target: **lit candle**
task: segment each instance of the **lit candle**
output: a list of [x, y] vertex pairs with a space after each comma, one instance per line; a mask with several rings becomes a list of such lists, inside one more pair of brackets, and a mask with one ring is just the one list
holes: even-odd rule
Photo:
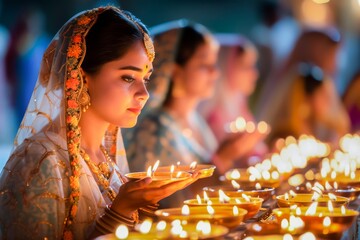
[[284, 197], [287, 202], [289, 199], [289, 194], [287, 193], [285, 193]]
[[330, 182], [326, 181], [325, 184], [325, 188], [326, 190], [330, 190], [334, 188], [328, 183]]
[[126, 225], [119, 225], [121, 226], [117, 227], [115, 234], [118, 239], [126, 239], [128, 237], [129, 233], [128, 229]]
[[281, 228], [285, 230], [286, 229], [288, 228], [289, 224], [288, 220], [284, 218], [283, 220], [282, 218], [281, 224]]
[[228, 197], [220, 188], [219, 193], [219, 202], [222, 203], [228, 203], [230, 201], [230, 197]]
[[209, 235], [211, 232], [211, 225], [209, 221], [199, 221], [196, 226], [196, 230], [200, 232], [204, 235]]
[[231, 180], [231, 185], [232, 183], [233, 188], [237, 190], [240, 189], [240, 184], [238, 184], [235, 180]]
[[296, 195], [296, 193], [292, 190], [289, 191], [291, 197], [294, 198]]
[[328, 200], [328, 209], [330, 213], [333, 213], [334, 210], [333, 205], [331, 201], [332, 200]]
[[317, 208], [318, 202], [315, 202], [311, 204], [307, 210], [305, 214], [306, 216], [310, 215], [314, 215], [316, 214], [316, 210]]
[[346, 209], [344, 205], [342, 206], [341, 207], [341, 211], [342, 215], [345, 215], [346, 213]]
[[337, 197], [333, 194], [332, 193], [328, 193], [328, 195], [330, 199], [331, 200], [336, 201]]
[[246, 202], [250, 202], [251, 201], [250, 197], [243, 193], [242, 196], [244, 198]]
[[283, 236], [283, 240], [293, 240], [293, 238], [291, 234], [288, 233]]
[[214, 208], [210, 205], [207, 205], [207, 212], [212, 216], [213, 216], [215, 212]]
[[238, 216], [239, 214], [239, 210], [237, 206], [233, 206], [233, 214], [234, 216]]
[[171, 165], [170, 172], [171, 175], [170, 176], [171, 180], [173, 176], [173, 174], [175, 167], [174, 165]]
[[198, 204], [201, 204], [202, 203], [201, 198], [197, 193], [196, 197]]
[[316, 238], [314, 234], [310, 232], [307, 232], [305, 233], [301, 235], [300, 234], [299, 240], [316, 240]]
[[194, 160], [190, 165], [190, 170], [194, 170], [196, 168], [197, 164], [196, 160], [195, 162]]
[[230, 179], [240, 179], [241, 176], [239, 171], [237, 169], [233, 169], [235, 170], [231, 171], [230, 177], [232, 178]]
[[261, 187], [260, 183], [256, 183], [255, 186], [256, 189], [259, 190], [261, 189]]
[[190, 210], [189, 206], [185, 204], [185, 206], [184, 204], [181, 211], [182, 215], [184, 215], [188, 216], [190, 214]]
[[158, 222], [156, 226], [157, 231], [164, 231], [166, 228], [166, 222], [163, 220], [162, 220]]
[[147, 177], [152, 177], [152, 168], [150, 165], [147, 170]]
[[141, 224], [139, 230], [142, 234], [146, 234], [149, 233], [152, 225], [152, 221], [147, 219], [142, 223]]
[[325, 227], [329, 227], [331, 225], [331, 221], [330, 217], [326, 216], [323, 221], [323, 226]]
[[152, 176], [153, 176], [158, 167], [160, 163], [160, 160], [157, 160], [154, 165], [152, 169]]

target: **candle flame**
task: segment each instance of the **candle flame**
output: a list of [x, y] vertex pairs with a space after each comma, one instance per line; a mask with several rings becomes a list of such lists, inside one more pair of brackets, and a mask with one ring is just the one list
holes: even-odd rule
[[328, 209], [330, 213], [333, 213], [334, 210], [333, 205], [331, 201], [332, 200], [328, 200]]
[[307, 210], [305, 214], [306, 216], [309, 215], [314, 215], [316, 214], [316, 210], [317, 208], [318, 202], [315, 202], [311, 204]]
[[183, 230], [183, 228], [181, 224], [180, 223], [178, 224], [173, 224], [171, 230], [170, 229], [171, 233], [171, 234], [176, 235], [180, 235]]
[[307, 232], [303, 234], [299, 237], [299, 240], [316, 240], [316, 238], [314, 234], [310, 232]]
[[315, 182], [314, 187], [316, 187], [322, 191], [323, 191], [326, 189], [322, 186], [324, 185], [319, 184], [321, 183]]
[[275, 180], [279, 179], [280, 176], [278, 171], [274, 171], [271, 173], [271, 177]]
[[175, 166], [173, 165], [172, 164], [170, 170], [171, 174], [174, 172]]
[[338, 189], [338, 183], [336, 182], [335, 181], [333, 185], [335, 189]]
[[156, 226], [157, 231], [164, 231], [166, 229], [166, 225], [167, 225], [165, 221], [163, 220], [162, 220], [158, 222]]
[[147, 170], [147, 177], [151, 177], [152, 175], [152, 168], [150, 165]]
[[291, 197], [294, 198], [297, 194], [292, 190], [289, 191]]
[[331, 173], [331, 179], [336, 179], [337, 174], [335, 173], [337, 172], [333, 171]]
[[231, 185], [232, 183], [233, 188], [237, 190], [240, 189], [240, 184], [238, 184], [235, 180], [231, 180]]
[[154, 165], [152, 169], [153, 174], [157, 169], [160, 163], [160, 160], [157, 160]]
[[293, 240], [293, 238], [291, 234], [287, 233], [283, 236], [283, 240]]
[[146, 219], [140, 226], [140, 227], [139, 231], [144, 234], [145, 234], [149, 233], [150, 229], [151, 231], [152, 221], [148, 219]]
[[235, 201], [238, 205], [239, 204], [242, 202], [240, 200], [236, 198]]
[[282, 219], [281, 224], [281, 228], [283, 229], [287, 229], [289, 225], [289, 223], [287, 219]]
[[261, 187], [260, 183], [256, 183], [255, 186], [256, 189], [259, 190], [261, 189]]
[[289, 199], [289, 194], [287, 193], [285, 193], [284, 197], [287, 202]]
[[209, 221], [204, 221], [200, 220], [197, 224], [196, 226], [196, 230], [204, 235], [209, 235], [211, 232], [211, 225]]
[[328, 183], [330, 182], [326, 181], [325, 184], [325, 188], [326, 190], [330, 190], [334, 188]]
[[331, 221], [330, 217], [326, 216], [323, 221], [323, 226], [325, 227], [329, 227], [331, 225]]
[[182, 173], [180, 170], [178, 173], [177, 171], [176, 178], [180, 178]]
[[210, 215], [214, 215], [215, 211], [213, 207], [209, 205], [207, 205], [207, 211]]
[[234, 169], [231, 173], [230, 177], [232, 178], [230, 179], [240, 179], [241, 175], [239, 171], [236, 169]]
[[184, 215], [188, 216], [190, 214], [190, 210], [189, 206], [185, 204], [185, 206], [184, 204], [181, 210], [182, 215]]
[[308, 181], [305, 185], [307, 190], [310, 191], [312, 188], [312, 184], [309, 182]]
[[121, 224], [119, 227], [117, 227], [115, 234], [118, 239], [126, 239], [128, 237], [129, 233], [129, 231], [126, 225]]
[[230, 201], [230, 197], [228, 197], [220, 188], [219, 193], [219, 202], [222, 203], [228, 203]]
[[188, 237], [188, 233], [184, 230], [183, 229], [179, 235], [179, 238], [187, 238]]
[[301, 215], [301, 210], [298, 206], [296, 209], [296, 215]]
[[203, 191], [203, 197], [205, 202], [208, 202], [210, 200], [206, 192], [207, 191]]
[[355, 175], [356, 177], [355, 172], [351, 172], [350, 177], [352, 180], [355, 179]]
[[321, 194], [317, 192], [314, 192], [311, 199], [313, 201], [317, 201], [321, 196]]
[[251, 201], [250, 197], [243, 193], [242, 195], [242, 199], [243, 198], [247, 201], [245, 202], [250, 202]]
[[239, 215], [239, 211], [237, 206], [233, 206], [233, 214], [234, 216], [238, 216]]
[[194, 170], [197, 166], [197, 162], [195, 161], [193, 161], [190, 165], [190, 170]]
[[342, 215], [345, 215], [346, 213], [346, 209], [344, 205], [341, 206], [341, 211]]
[[330, 193], [328, 193], [328, 195], [330, 199], [331, 200], [336, 201], [337, 199], [337, 198], [334, 194]]
[[199, 205], [200, 204], [202, 203], [201, 198], [197, 193], [196, 197]]

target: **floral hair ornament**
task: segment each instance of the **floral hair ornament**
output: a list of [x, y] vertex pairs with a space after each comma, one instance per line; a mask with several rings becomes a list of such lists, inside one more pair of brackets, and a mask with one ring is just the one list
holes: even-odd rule
[[153, 61], [155, 57], [155, 51], [153, 42], [149, 35], [148, 35], [136, 20], [135, 20], [129, 15], [126, 12], [122, 11], [123, 14], [130, 20], [134, 23], [141, 32], [143, 36], [143, 42], [145, 47], [146, 53], [150, 61], [153, 62]]

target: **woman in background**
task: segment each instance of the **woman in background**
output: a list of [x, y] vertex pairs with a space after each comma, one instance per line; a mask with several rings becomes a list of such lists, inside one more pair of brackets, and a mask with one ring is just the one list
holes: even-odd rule
[[43, 57], [39, 76], [29, 104], [15, 140], [13, 151], [0, 176], [0, 239], [87, 239], [114, 231], [120, 223], [132, 228], [138, 220], [139, 214], [147, 214], [156, 208], [153, 204], [193, 182], [197, 178], [192, 178], [158, 188], [146, 188], [152, 178], [145, 178], [139, 181], [127, 182], [123, 175], [128, 169], [119, 127], [131, 127], [136, 124], [137, 118], [148, 98], [148, 93], [145, 86], [152, 72], [152, 63], [154, 56], [154, 49], [145, 26], [134, 16], [115, 7], [105, 7], [82, 12], [70, 19], [59, 31], [50, 44]]
[[[147, 106], [147, 114], [143, 117], [140, 125], [125, 134], [128, 157], [131, 171], [142, 171], [159, 159], [162, 165], [188, 165], [194, 161], [201, 163], [215, 164], [218, 172], [222, 174], [233, 166], [233, 162], [242, 154], [242, 139], [235, 135], [228, 138], [219, 145], [211, 130], [197, 109], [199, 103], [213, 95], [215, 83], [219, 75], [217, 67], [218, 43], [210, 32], [202, 25], [184, 20], [180, 20], [161, 25], [153, 29], [154, 43], [157, 50], [157, 57], [154, 63], [155, 72], [150, 85], [150, 94], [152, 98]], [[194, 197], [197, 190], [194, 186], [194, 190], [182, 191], [161, 206], [180, 206], [183, 200]], [[143, 164], [144, 158], [145, 153], [146, 165]], [[211, 179], [204, 179], [205, 182]]]
[[[220, 57], [221, 68], [223, 69], [221, 80], [218, 82], [214, 97], [207, 103], [206, 103], [208, 110], [204, 113], [208, 123], [219, 141], [224, 140], [230, 133], [225, 130], [229, 128], [228, 125], [240, 117], [247, 122], [253, 122], [256, 127], [256, 122], [248, 104], [248, 99], [255, 89], [258, 76], [257, 62], [258, 58], [258, 54], [254, 45], [247, 39], [239, 35], [233, 36], [220, 35], [218, 37], [221, 44]], [[263, 141], [267, 135], [268, 129], [260, 133], [257, 128], [249, 133], [245, 131], [242, 133], [246, 139], [244, 148], [249, 149], [243, 157], [242, 165], [247, 166], [246, 162], [250, 156], [263, 156], [267, 151], [267, 147]]]
[[[285, 137], [289, 134], [299, 137], [302, 133], [312, 135], [320, 140], [336, 144], [340, 138], [350, 130], [350, 120], [336, 90], [333, 77], [336, 72], [336, 58], [340, 43], [340, 34], [334, 29], [329, 29], [307, 29], [302, 32], [288, 58], [268, 81], [266, 87], [262, 93], [262, 101], [258, 110], [259, 118], [265, 120], [270, 124], [272, 131], [268, 139], [270, 144], [275, 142], [278, 137]], [[299, 70], [302, 66], [310, 66], [309, 74], [316, 74], [315, 80], [320, 81], [312, 91], [306, 93], [304, 78]], [[309, 124], [302, 124], [309, 121], [312, 118], [312, 127], [303, 127]]]

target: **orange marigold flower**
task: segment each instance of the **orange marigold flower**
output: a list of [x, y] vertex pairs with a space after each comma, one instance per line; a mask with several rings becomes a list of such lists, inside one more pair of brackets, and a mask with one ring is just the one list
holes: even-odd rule
[[77, 152], [77, 147], [73, 144], [71, 144], [68, 146], [68, 150], [70, 154], [75, 155]]
[[70, 179], [70, 186], [72, 189], [76, 189], [79, 188], [79, 180], [73, 176], [71, 176]]
[[[67, 116], [67, 123], [71, 124], [76, 126], [78, 124], [78, 120], [77, 117], [73, 116]], [[73, 136], [74, 138], [75, 136], [75, 131]]]
[[64, 240], [73, 240], [73, 235], [71, 231], [70, 230], [66, 230], [64, 233]]
[[80, 43], [82, 39], [80, 35], [75, 35], [72, 39], [74, 43]]
[[76, 78], [78, 75], [78, 70], [71, 70], [70, 74], [72, 78]]
[[[67, 134], [68, 138], [72, 139], [75, 135], [76, 137], [76, 133], [73, 131], [68, 131], [68, 132]], [[73, 145], [72, 143], [71, 145]]]
[[73, 205], [71, 209], [71, 215], [75, 217], [77, 212], [77, 208], [78, 209], [76, 205]]
[[89, 23], [90, 23], [91, 19], [89, 17], [85, 16], [84, 16], [80, 18], [77, 23], [80, 25], [85, 25]]
[[111, 155], [115, 155], [116, 153], [116, 149], [117, 151], [116, 147], [117, 148], [115, 144], [113, 145], [112, 145], [110, 149], [110, 153]]
[[82, 52], [82, 50], [80, 46], [78, 45], [73, 45], [69, 47], [68, 50], [67, 55], [68, 57], [72, 57], [79, 58], [79, 57]]
[[66, 87], [67, 89], [71, 89], [76, 90], [78, 86], [79, 82], [79, 80], [75, 78], [70, 78], [66, 80]]
[[74, 109], [78, 108], [78, 104], [75, 100], [71, 99], [67, 101], [68, 105], [69, 108], [73, 108]]

